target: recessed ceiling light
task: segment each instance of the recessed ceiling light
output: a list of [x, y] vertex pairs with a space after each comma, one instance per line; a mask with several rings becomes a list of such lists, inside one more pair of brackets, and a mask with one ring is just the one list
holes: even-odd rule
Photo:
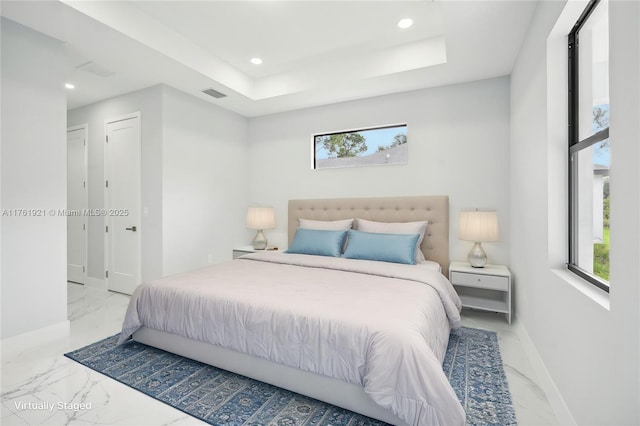
[[70, 83], [65, 83], [65, 88], [70, 89], [74, 89], [75, 87], [75, 85]]
[[250, 62], [255, 65], [259, 65], [263, 63], [262, 59], [255, 57], [251, 59]]
[[404, 29], [411, 27], [413, 24], [413, 20], [409, 18], [404, 18], [406, 19], [401, 19], [397, 24], [399, 28]]

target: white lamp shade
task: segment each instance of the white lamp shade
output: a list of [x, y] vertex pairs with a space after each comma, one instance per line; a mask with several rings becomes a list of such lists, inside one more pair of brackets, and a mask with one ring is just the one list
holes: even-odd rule
[[246, 223], [246, 228], [251, 229], [258, 230], [271, 229], [275, 228], [275, 224], [274, 209], [271, 207], [249, 207], [247, 212]]
[[458, 238], [462, 240], [477, 242], [493, 242], [498, 241], [498, 223], [496, 211], [463, 211], [460, 216], [460, 225]]

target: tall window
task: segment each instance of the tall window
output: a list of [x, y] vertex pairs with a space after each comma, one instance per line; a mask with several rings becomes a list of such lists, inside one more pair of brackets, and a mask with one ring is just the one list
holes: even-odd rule
[[609, 173], [611, 165], [609, 130], [609, 28], [607, 0], [591, 0], [569, 35], [568, 53], [569, 57], [569, 211], [569, 269], [605, 291], [609, 292]]

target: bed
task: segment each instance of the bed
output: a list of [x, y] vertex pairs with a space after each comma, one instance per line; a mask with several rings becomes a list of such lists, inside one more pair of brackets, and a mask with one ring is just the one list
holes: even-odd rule
[[261, 252], [210, 267], [162, 279], [140, 286], [132, 297], [123, 326], [121, 341], [131, 339], [321, 400], [396, 425], [463, 425], [465, 414], [441, 368], [450, 329], [459, 325], [460, 301], [446, 277], [448, 265], [448, 196], [409, 197], [307, 200], [290, 200], [288, 228], [290, 249], [301, 220], [330, 221], [357, 218], [379, 222], [404, 222], [429, 221], [420, 249], [429, 263], [411, 265], [300, 254]]

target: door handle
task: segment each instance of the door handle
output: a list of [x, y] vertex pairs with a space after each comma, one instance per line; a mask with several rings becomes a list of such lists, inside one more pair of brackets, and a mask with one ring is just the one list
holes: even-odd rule
[[136, 232], [137, 230], [136, 226], [133, 226], [129, 228], [124, 228], [127, 230], [131, 231]]

